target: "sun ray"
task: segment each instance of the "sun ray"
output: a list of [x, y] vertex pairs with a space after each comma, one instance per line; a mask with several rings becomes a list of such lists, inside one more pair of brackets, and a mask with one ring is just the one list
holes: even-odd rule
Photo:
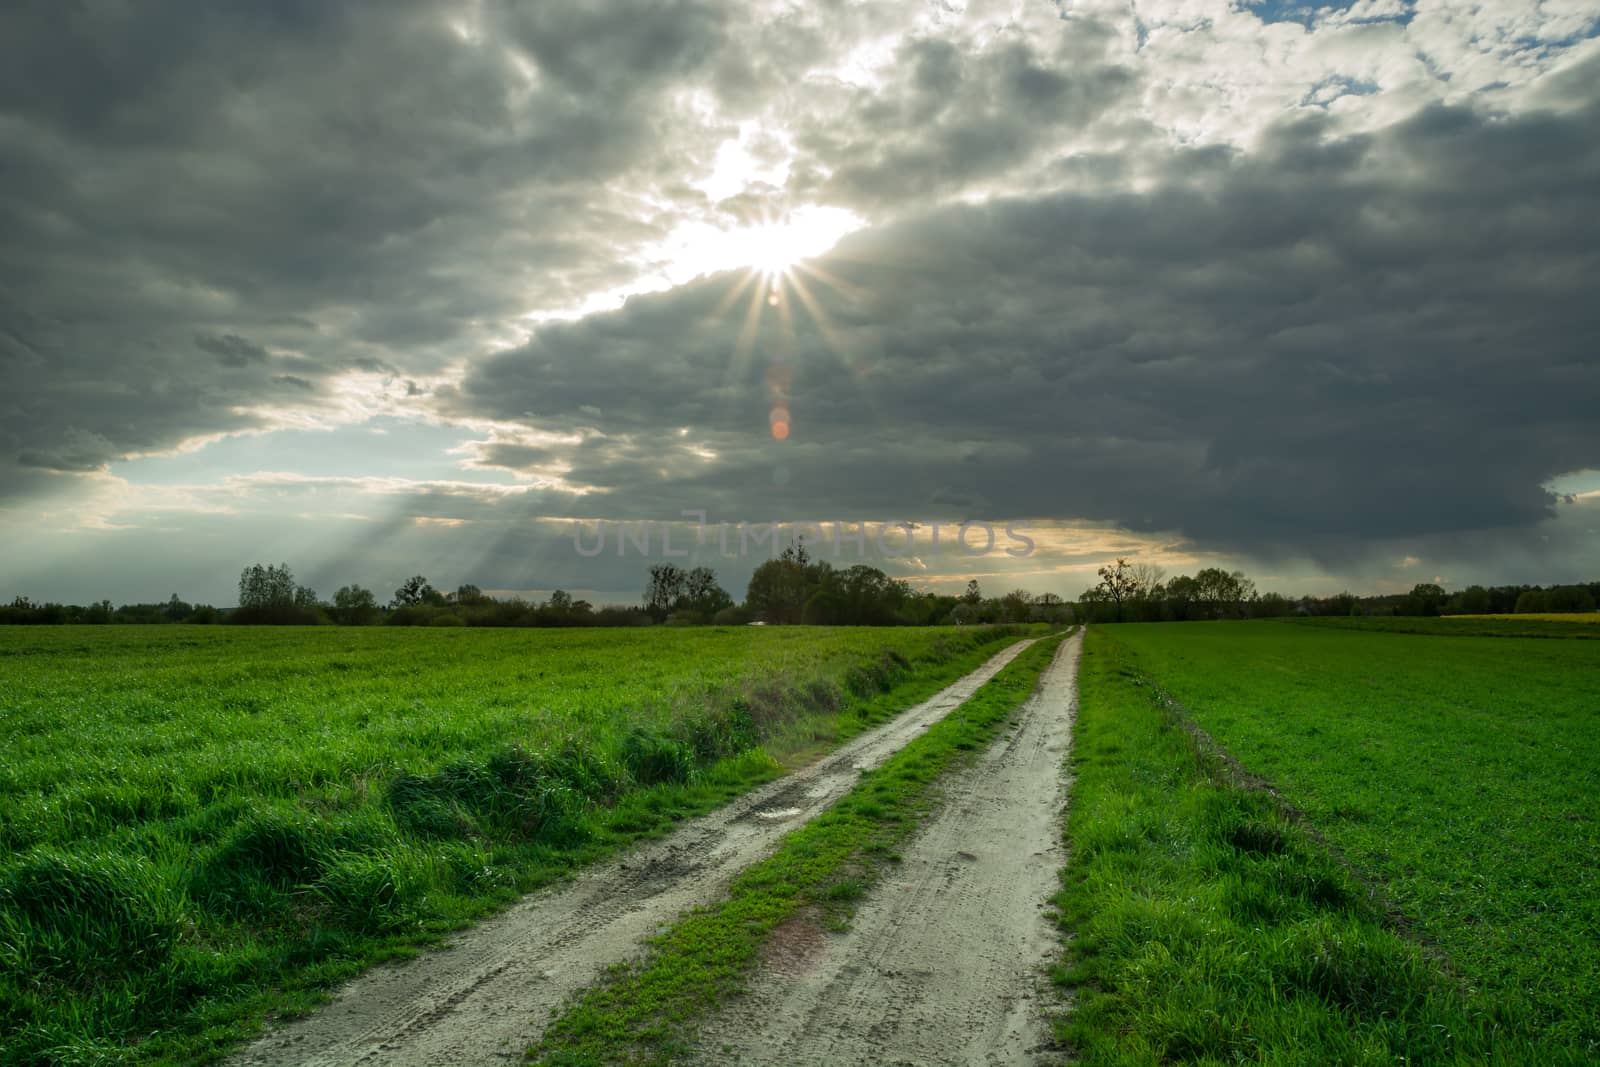
[[[831, 320], [821, 302], [810, 290], [798, 271], [788, 279], [798, 298], [815, 325], [826, 346], [850, 374], [859, 381], [866, 379], [868, 367], [865, 360], [851, 354], [849, 346]], [[878, 416], [879, 408], [877, 398], [872, 389], [863, 387], [860, 396], [874, 417]], [[821, 272], [815, 272], [813, 277], [822, 278]]]
[[752, 291], [743, 322], [736, 340], [727, 378], [727, 383], [732, 383], [746, 364], [753, 352], [756, 336], [759, 329], [764, 301], [763, 286], [757, 285]]
[[781, 329], [779, 336], [784, 344], [783, 356], [792, 353], [797, 339], [791, 300], [787, 297], [786, 284], [792, 280], [788, 274], [775, 276], [771, 284], [769, 303], [776, 308], [777, 316]]
[[860, 377], [860, 370], [849, 358], [844, 342], [821, 303], [811, 292], [798, 271], [787, 279], [801, 304], [814, 322], [827, 347], [856, 375]]
[[743, 272], [736, 284], [729, 289], [702, 321], [702, 328], [715, 327], [732, 308], [746, 288], [759, 280], [759, 275], [753, 269]]
[[795, 273], [807, 275], [843, 297], [853, 305], [859, 305], [865, 302], [867, 291], [863, 288], [842, 278], [820, 265], [816, 259], [800, 261], [795, 266]]

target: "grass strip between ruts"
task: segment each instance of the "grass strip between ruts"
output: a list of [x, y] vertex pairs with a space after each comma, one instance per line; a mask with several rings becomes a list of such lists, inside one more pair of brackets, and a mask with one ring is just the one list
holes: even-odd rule
[[654, 940], [645, 958], [616, 965], [604, 981], [585, 993], [556, 1018], [530, 1056], [535, 1063], [557, 1065], [632, 1063], [671, 1060], [692, 1050], [694, 1023], [721, 1001], [739, 990], [773, 928], [807, 908], [817, 908], [835, 930], [846, 924], [853, 906], [888, 864], [899, 861], [894, 851], [938, 801], [939, 777], [993, 740], [1032, 694], [1063, 637], [1038, 640], [968, 700], [873, 771], [864, 772], [859, 783], [828, 810], [786, 837], [775, 854], [739, 875], [722, 901], [692, 913]]

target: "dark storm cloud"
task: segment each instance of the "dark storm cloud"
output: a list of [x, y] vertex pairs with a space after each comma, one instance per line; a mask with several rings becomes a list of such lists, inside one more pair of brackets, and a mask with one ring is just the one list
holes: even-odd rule
[[111, 457], [172, 447], [197, 436], [266, 427], [287, 386], [313, 416], [330, 377], [361, 367], [392, 377], [422, 377], [484, 349], [498, 324], [536, 308], [561, 308], [632, 277], [625, 253], [660, 235], [658, 222], [622, 211], [615, 199], [652, 191], [678, 160], [721, 135], [685, 113], [671, 91], [722, 46], [717, 9], [689, 1], [648, 4], [486, 5], [296, 3], [123, 5], [8, 4], [0, 18], [0, 281], [0, 367], [6, 398], [0, 428], [0, 498], [47, 484], [21, 469], [95, 470]]
[[94, 434], [77, 431], [62, 436], [55, 447], [47, 449], [27, 449], [17, 457], [21, 466], [51, 471], [77, 473], [85, 473], [101, 470], [117, 452], [110, 442]]
[[197, 348], [216, 356], [218, 363], [227, 367], [244, 367], [253, 363], [265, 361], [268, 357], [267, 351], [262, 347], [234, 334], [212, 335], [196, 335], [195, 342]]
[[[1600, 397], [1600, 312], [1591, 296], [1600, 272], [1600, 104], [1572, 111], [1509, 116], [1439, 106], [1371, 135], [1338, 136], [1324, 118], [1282, 122], [1253, 153], [1177, 152], [1157, 187], [1142, 195], [1061, 195], [942, 209], [852, 237], [819, 266], [839, 284], [807, 281], [831, 324], [834, 345], [792, 294], [793, 339], [769, 308], [749, 361], [735, 359], [744, 306], [716, 315], [731, 278], [709, 279], [667, 295], [634, 299], [622, 312], [544, 328], [528, 346], [479, 363], [451, 403], [464, 410], [597, 435], [569, 453], [569, 481], [609, 489], [593, 506], [671, 515], [678, 507], [713, 506], [731, 518], [960, 514], [1102, 518], [1134, 529], [1179, 530], [1207, 548], [1267, 553], [1307, 550], [1329, 559], [1387, 539], [1527, 528], [1550, 517], [1556, 499], [1540, 486], [1558, 473], [1600, 465], [1600, 437], [1593, 414]], [[794, 437], [781, 444], [765, 439], [771, 365], [790, 367]], [[681, 433], [715, 459], [662, 464], [654, 446], [676, 447]], [[517, 468], [513, 453], [488, 459]]]

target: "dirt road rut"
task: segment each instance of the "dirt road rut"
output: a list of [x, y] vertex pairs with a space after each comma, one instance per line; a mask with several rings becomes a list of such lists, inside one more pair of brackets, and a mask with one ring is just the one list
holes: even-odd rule
[[820, 762], [777, 781], [711, 814], [687, 823], [666, 838], [589, 869], [573, 882], [534, 893], [506, 912], [462, 933], [448, 947], [408, 962], [378, 967], [342, 987], [331, 1004], [313, 1016], [274, 1028], [228, 1062], [238, 1067], [331, 1067], [356, 1064], [423, 1065], [517, 1062], [549, 1021], [550, 1010], [600, 977], [606, 966], [636, 954], [642, 941], [688, 910], [720, 897], [739, 870], [764, 857], [782, 836], [818, 813], [853, 786], [861, 770], [875, 767], [969, 697], [1032, 642], [1022, 640], [994, 656], [984, 666], [886, 724], [851, 741]]
[[997, 741], [975, 763], [943, 784], [945, 803], [903, 850], [903, 862], [873, 891], [843, 935], [795, 926], [780, 929], [749, 992], [725, 1008], [701, 1032], [699, 1061], [708, 1064], [1033, 1064], [1049, 1049], [1043, 1005], [1046, 966], [1060, 944], [1046, 910], [1061, 864], [1061, 817], [1068, 784], [1064, 769], [1075, 711], [1080, 634], [1063, 643], [1010, 736]]

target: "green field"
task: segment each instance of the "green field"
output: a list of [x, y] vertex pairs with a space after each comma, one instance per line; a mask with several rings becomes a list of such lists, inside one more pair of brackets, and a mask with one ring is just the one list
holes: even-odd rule
[[41, 627], [0, 629], [0, 989], [0, 1063], [180, 1062], [218, 1050], [267, 1010], [302, 1010], [319, 989], [381, 955], [426, 940], [584, 861], [779, 773], [772, 755], [822, 746], [917, 700], [978, 664], [1013, 634], [1002, 629], [463, 630]]
[[1513, 614], [1507, 613], [1451, 616], [1451, 618], [1464, 620], [1485, 619], [1536, 621], [1545, 621], [1595, 624], [1600, 623], [1600, 612], [1548, 612]]
[[[1432, 632], [1395, 632], [1371, 625], [1298, 625], [1279, 622], [1129, 625], [1091, 629], [1085, 661], [1070, 839], [1074, 852], [1059, 903], [1077, 936], [1063, 980], [1077, 987], [1078, 1011], [1066, 1034], [1091, 1062], [1590, 1062], [1600, 1055], [1600, 646], [1592, 641], [1451, 636], [1438, 619]], [[1223, 752], [1189, 734], [1197, 724]]]
[[1287, 619], [1280, 621], [1304, 626], [1379, 632], [1424, 634], [1435, 636], [1545, 638], [1600, 640], [1600, 615], [1498, 615], [1426, 617], [1393, 616], [1357, 617], [1334, 616]]

